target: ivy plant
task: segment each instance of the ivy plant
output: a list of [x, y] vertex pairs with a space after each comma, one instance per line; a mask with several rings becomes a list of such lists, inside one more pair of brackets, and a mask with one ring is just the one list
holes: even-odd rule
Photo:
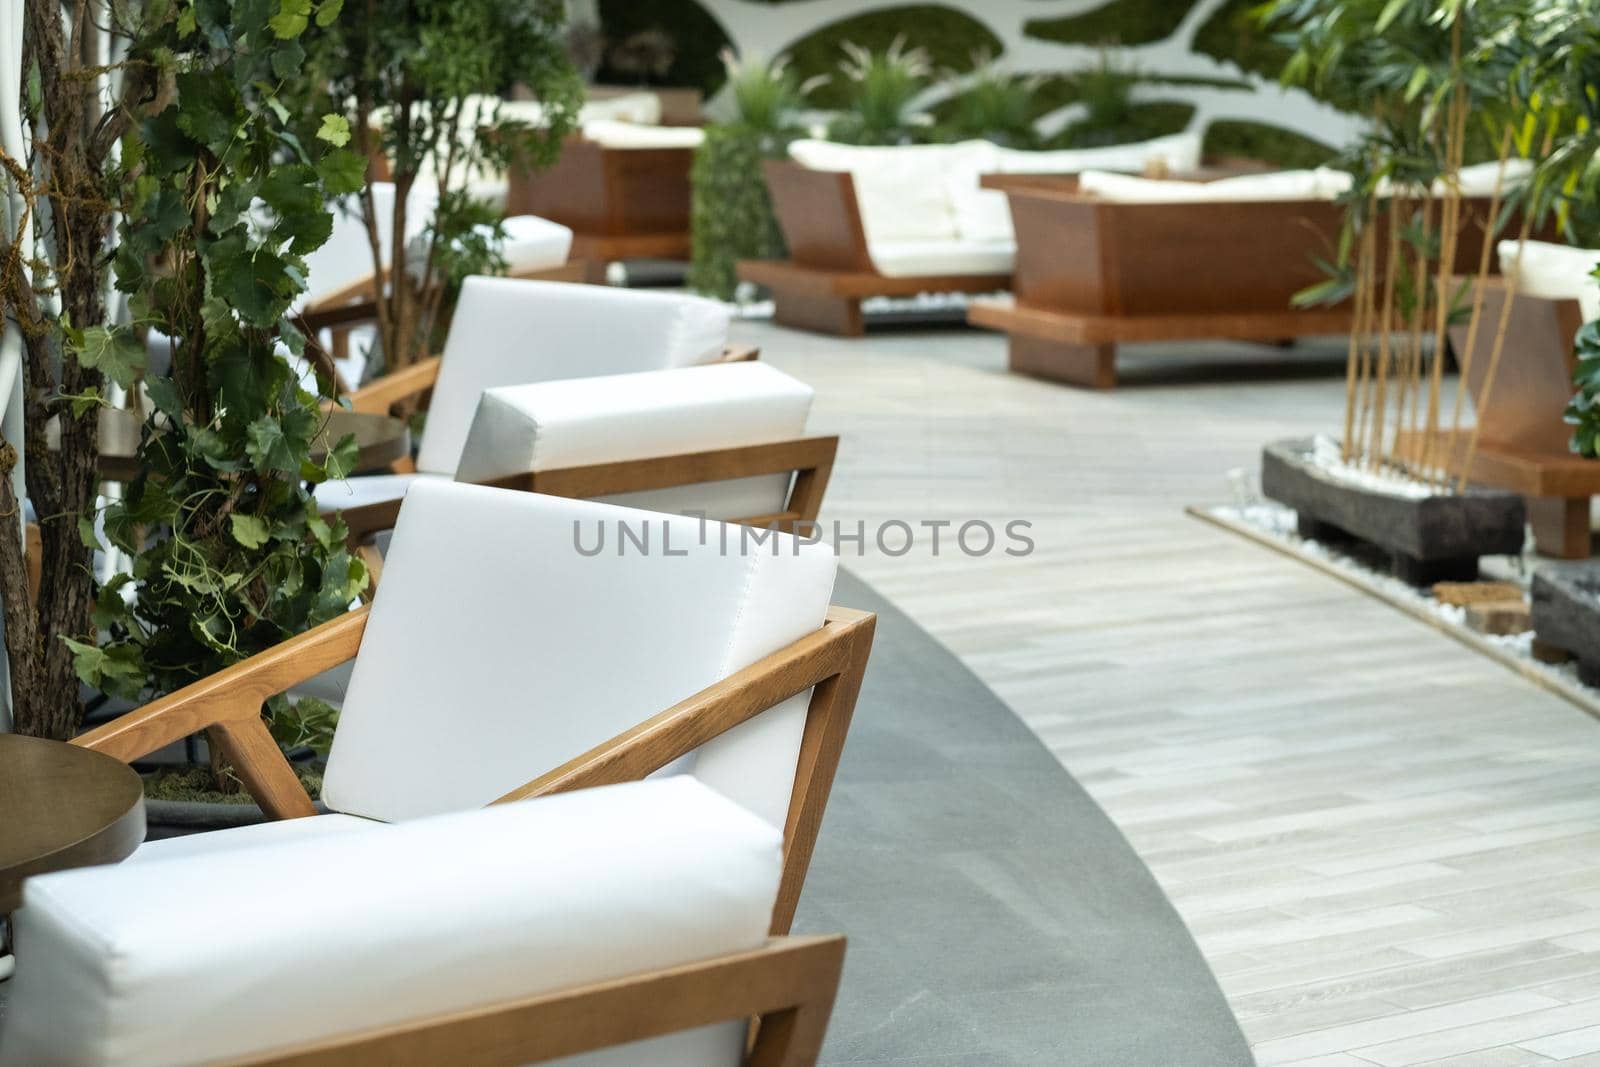
[[[361, 189], [367, 161], [347, 148], [352, 136], [343, 115], [326, 115], [310, 140], [298, 136], [282, 87], [302, 76], [304, 36], [313, 23], [328, 27], [339, 17], [341, 0], [178, 0], [169, 19], [151, 28], [151, 47], [174, 56], [170, 94], [123, 142], [127, 202], [116, 258], [117, 286], [128, 295], [134, 326], [89, 326], [73, 335], [78, 357], [130, 392], [142, 385], [150, 405], [139, 446], [140, 474], [104, 513], [104, 537], [133, 558], [132, 569], [101, 588], [93, 616], [102, 640], [72, 641], [79, 677], [109, 693], [136, 698], [171, 691], [345, 612], [369, 581], [366, 569], [346, 548], [343, 524], [320, 516], [309, 486], [348, 474], [356, 458], [354, 440], [326, 441], [324, 408], [287, 359], [305, 355], [305, 341], [286, 316], [305, 284], [305, 256], [327, 240], [333, 225], [326, 201]], [[168, 373], [148, 373], [134, 327], [150, 327], [176, 340]], [[80, 523], [84, 543], [95, 543], [95, 526]]]

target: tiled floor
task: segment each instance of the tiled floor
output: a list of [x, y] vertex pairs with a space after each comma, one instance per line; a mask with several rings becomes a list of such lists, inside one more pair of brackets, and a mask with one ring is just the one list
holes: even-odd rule
[[[845, 437], [823, 518], [870, 525], [867, 555], [846, 562], [962, 656], [1025, 719], [1122, 827], [1190, 923], [1265, 1065], [1513, 1067], [1530, 1063], [1600, 1064], [1600, 723], [1435, 632], [1305, 567], [1184, 516], [1184, 504], [1229, 498], [1228, 469], [1251, 466], [1262, 440], [1335, 426], [1344, 395], [1337, 346], [1290, 354], [1223, 344], [1128, 358], [1127, 384], [1116, 393], [1090, 394], [1003, 374], [1003, 340], [957, 328], [874, 334], [862, 342], [821, 338], [743, 322], [737, 336], [818, 389], [813, 428]], [[968, 557], [944, 539], [936, 556], [921, 521], [1031, 520], [1032, 555]], [[903, 556], [870, 545], [872, 525], [899, 518], [923, 533]], [[1226, 355], [1209, 370], [1187, 364]]]

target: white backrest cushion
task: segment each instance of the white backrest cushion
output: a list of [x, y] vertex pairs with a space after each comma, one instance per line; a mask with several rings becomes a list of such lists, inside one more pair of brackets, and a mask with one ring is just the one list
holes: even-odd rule
[[1002, 173], [1076, 173], [1088, 170], [1102, 170], [1138, 173], [1157, 160], [1169, 171], [1179, 173], [1195, 171], [1200, 166], [1202, 141], [1198, 134], [1182, 133], [1141, 142], [1092, 148], [1038, 151], [999, 148], [997, 162]]
[[[830, 547], [766, 533], [766, 545], [755, 545], [744, 527], [431, 479], [418, 479], [402, 505], [328, 761], [322, 798], [334, 810], [391, 821], [484, 805], [822, 625], [837, 565]], [[789, 800], [805, 711], [803, 699], [762, 715], [705, 746], [689, 767], [703, 780], [780, 826]], [[636, 539], [649, 538], [648, 552], [623, 539], [622, 526]]]
[[946, 175], [971, 155], [962, 145], [856, 146], [803, 138], [790, 144], [791, 159], [813, 170], [850, 172], [867, 240], [939, 240], [957, 237], [956, 221]]
[[[689, 778], [596, 789], [414, 822], [373, 832], [312, 838], [149, 863], [77, 870], [30, 880], [16, 922], [21, 967], [13, 982], [0, 1055], [4, 1067], [183, 1067], [263, 1052], [581, 986], [758, 947], [766, 937], [781, 871], [781, 834]], [[594, 1063], [691, 1066], [740, 1063], [744, 1023], [700, 1029], [666, 1044], [641, 1043], [612, 1051]], [[286, 902], [308, 901], [284, 920]]]
[[1111, 172], [1089, 171], [1080, 175], [1080, 191], [1103, 199], [1134, 203], [1287, 201], [1323, 199], [1327, 186], [1314, 171], [1304, 170], [1245, 175], [1205, 182], [1154, 180]]
[[564, 283], [476, 276], [466, 279], [451, 324], [417, 462], [419, 470], [450, 476], [455, 472], [480, 395], [488, 388], [575, 377], [625, 373], [695, 364], [716, 358], [726, 342], [731, 313], [726, 305], [694, 296]]
[[1579, 302], [1585, 323], [1600, 318], [1600, 282], [1593, 273], [1600, 260], [1600, 250], [1575, 248], [1558, 244], [1530, 240], [1521, 244], [1520, 259], [1518, 254], [1519, 242], [1508, 239], [1497, 244], [1501, 273], [1514, 284], [1519, 293], [1549, 299], [1573, 299]]
[[596, 119], [582, 123], [584, 138], [607, 148], [623, 149], [676, 148], [698, 148], [704, 141], [704, 131], [701, 127], [644, 125], [611, 119]]
[[[484, 392], [456, 476], [461, 481], [483, 482], [515, 474], [776, 442], [802, 436], [814, 393], [811, 388], [766, 363], [744, 362], [512, 386]], [[787, 473], [721, 481], [600, 498], [609, 503], [655, 511], [702, 514], [713, 519], [749, 518], [783, 511], [791, 479]]]

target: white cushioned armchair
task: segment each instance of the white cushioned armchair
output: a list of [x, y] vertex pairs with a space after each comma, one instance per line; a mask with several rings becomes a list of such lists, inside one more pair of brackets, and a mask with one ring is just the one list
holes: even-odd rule
[[[746, 1062], [814, 1064], [842, 961], [842, 938], [768, 938], [782, 871], [782, 835], [766, 822], [686, 776], [589, 790], [488, 809], [233, 848], [173, 854], [162, 860], [72, 871], [32, 879], [14, 921], [21, 966], [14, 982], [0, 1054], [3, 1067], [185, 1067], [202, 1063], [511, 1066], [577, 1054], [584, 1067], [729, 1067]], [[749, 1061], [744, 1046], [751, 1016], [763, 1016]]]
[[[771, 929], [784, 933], [789, 927], [870, 647], [873, 616], [828, 606], [837, 561], [829, 547], [773, 533], [752, 541], [736, 526], [719, 535], [695, 519], [439, 480], [420, 481], [407, 496], [394, 531], [384, 581], [373, 603], [81, 736], [76, 743], [130, 761], [202, 729], [232, 764], [251, 794], [277, 822], [145, 844], [133, 860], [275, 840], [312, 838], [490, 804], [642, 778], [665, 768], [690, 774], [783, 831], [786, 861]], [[263, 700], [353, 658], [351, 676], [325, 774], [322, 800], [333, 813], [319, 816], [260, 719]]]
[[[731, 314], [725, 306], [699, 297], [475, 276], [465, 283], [443, 354], [364, 389], [369, 409], [385, 410], [396, 400], [431, 390], [426, 428], [414, 471], [358, 477], [317, 487], [319, 506], [343, 513], [355, 544], [391, 526], [400, 499], [415, 482], [457, 476], [472, 423], [485, 390], [588, 378], [590, 386], [573, 386], [565, 396], [585, 395], [584, 409], [597, 419], [605, 414], [607, 397], [614, 394], [620, 411], [636, 415], [651, 402], [625, 377], [637, 372], [749, 362], [749, 352], [730, 352], [726, 343]], [[777, 387], [776, 400], [787, 414], [771, 425], [803, 428], [804, 414], [794, 421], [796, 392], [804, 390], [807, 408], [810, 391], [777, 372], [762, 368], [726, 379], [720, 395], [744, 400], [760, 411], [772, 411], [775, 380], [789, 384]], [[700, 449], [778, 443], [784, 434], [762, 429], [753, 439], [737, 416], [737, 403], [724, 403], [717, 412], [694, 411], [694, 395], [660, 386], [655, 398], [662, 410], [689, 403], [685, 417], [716, 417]], [[823, 471], [814, 495], [819, 502], [837, 439], [815, 439], [788, 471]], [[666, 457], [685, 450], [666, 436], [659, 444], [592, 457], [588, 463]], [[715, 375], [691, 380], [710, 390], [719, 379]], [[638, 433], [620, 435], [617, 440], [643, 444]], [[607, 432], [618, 432], [619, 418], [610, 418]], [[685, 510], [700, 510], [690, 496]], [[814, 504], [800, 518], [815, 518]], [[597, 491], [562, 495], [602, 495]]]

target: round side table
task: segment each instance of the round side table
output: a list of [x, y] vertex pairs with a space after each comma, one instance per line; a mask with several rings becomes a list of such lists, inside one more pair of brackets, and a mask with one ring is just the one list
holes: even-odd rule
[[[114, 758], [69, 744], [10, 734], [0, 734], [0, 920], [21, 905], [23, 880], [31, 876], [72, 868], [120, 862], [133, 853], [146, 836], [142, 782], [130, 767]], [[0, 973], [9, 973], [11, 961], [8, 955], [0, 955]]]

